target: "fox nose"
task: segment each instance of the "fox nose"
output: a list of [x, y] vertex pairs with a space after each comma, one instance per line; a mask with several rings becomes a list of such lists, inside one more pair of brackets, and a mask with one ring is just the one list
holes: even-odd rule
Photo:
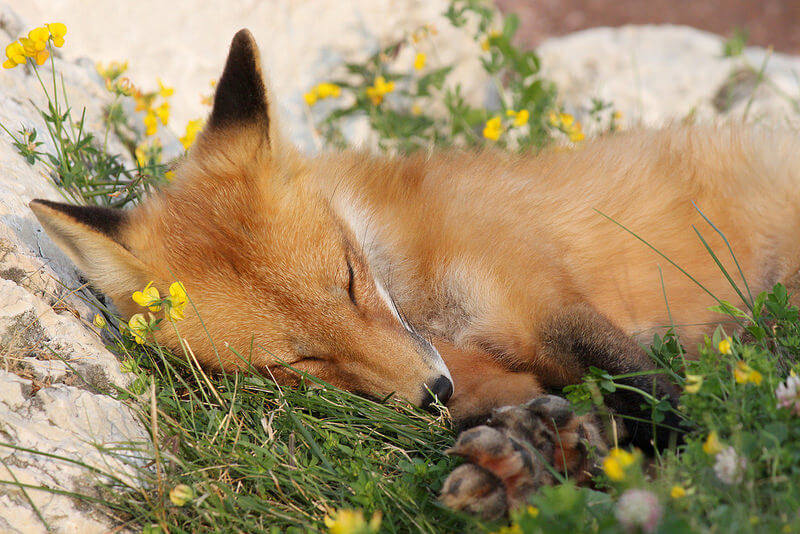
[[434, 402], [436, 397], [442, 405], [446, 404], [452, 395], [454, 390], [453, 384], [449, 378], [443, 375], [441, 375], [431, 383], [427, 383], [423, 390], [423, 399], [421, 406], [423, 409], [430, 410], [431, 406]]

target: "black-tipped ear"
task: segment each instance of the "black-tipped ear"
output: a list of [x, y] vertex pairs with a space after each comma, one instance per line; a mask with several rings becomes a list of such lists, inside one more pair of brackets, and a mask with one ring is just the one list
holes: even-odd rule
[[100, 207], [83, 207], [36, 199], [30, 203], [30, 207], [50, 237], [73, 261], [88, 277], [91, 283], [113, 298], [117, 298], [121, 295], [129, 295], [147, 281], [146, 267], [121, 242], [121, 234], [127, 219], [127, 212]]
[[251, 33], [246, 29], [242, 29], [234, 36], [223, 73], [217, 85], [212, 113], [208, 123], [210, 128], [219, 128], [247, 124], [256, 124], [263, 128], [264, 133], [268, 132], [269, 127], [268, 104], [266, 89], [261, 69], [258, 47]]
[[111, 238], [116, 239], [124, 222], [126, 213], [125, 211], [96, 206], [79, 206], [66, 204], [40, 199], [34, 199], [29, 205], [37, 216], [48, 211], [60, 212], [67, 217]]

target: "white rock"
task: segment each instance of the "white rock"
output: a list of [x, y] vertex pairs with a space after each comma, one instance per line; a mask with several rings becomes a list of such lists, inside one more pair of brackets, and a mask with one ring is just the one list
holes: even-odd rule
[[[116, 476], [122, 475], [131, 484], [136, 485], [136, 466], [112, 453], [114, 448], [129, 443], [138, 444], [131, 457], [138, 460], [140, 468], [149, 456], [149, 436], [133, 411], [111, 396], [95, 392], [128, 385], [132, 377], [121, 372], [117, 357], [108, 351], [90, 324], [96, 309], [87, 303], [97, 300], [87, 291], [74, 266], [48, 238], [27, 206], [33, 198], [64, 200], [50, 181], [44, 164], [29, 165], [13, 147], [6, 133], [0, 134], [0, 322], [0, 481], [0, 532], [45, 532], [47, 523], [56, 532], [106, 532], [115, 525], [100, 509], [87, 509], [85, 503], [45, 490], [52, 489], [91, 495], [104, 478], [68, 460], [78, 461]], [[14, 133], [23, 126], [36, 129], [44, 150], [53, 152], [53, 143], [46, 134], [46, 126], [30, 100], [42, 107], [45, 103], [39, 83], [32, 73], [20, 67], [0, 72], [0, 122]], [[57, 72], [63, 76], [70, 103], [77, 109], [87, 107], [86, 127], [97, 134], [103, 132], [102, 109], [110, 99], [91, 68], [56, 59]], [[108, 139], [111, 150], [122, 151], [122, 145], [113, 135]], [[64, 459], [24, 452], [20, 448], [55, 455]], [[9, 11], [0, 9], [0, 23], [9, 19]], [[5, 44], [13, 39], [0, 32], [0, 38]], [[30, 505], [33, 501], [44, 522]], [[47, 68], [41, 71], [47, 80]]]
[[[660, 126], [672, 120], [690, 119], [706, 121], [721, 119], [778, 122], [798, 127], [800, 117], [792, 101], [800, 97], [796, 74], [800, 74], [800, 58], [771, 53], [762, 48], [747, 48], [741, 57], [722, 57], [724, 39], [719, 36], [683, 26], [627, 26], [620, 28], [597, 28], [546, 41], [538, 49], [542, 62], [543, 75], [557, 84], [561, 101], [568, 110], [584, 119], [594, 97], [610, 103], [623, 114], [623, 124], [630, 126], [638, 124]], [[733, 76], [737, 79], [730, 109], [721, 109], [713, 103], [722, 89]], [[765, 79], [756, 90], [753, 86], [763, 64]]]

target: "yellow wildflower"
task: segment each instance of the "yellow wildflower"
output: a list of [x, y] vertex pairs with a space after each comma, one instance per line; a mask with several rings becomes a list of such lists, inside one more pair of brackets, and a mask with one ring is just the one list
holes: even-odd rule
[[157, 131], [157, 118], [155, 112], [149, 109], [143, 120], [146, 130], [145, 132], [147, 136], [154, 135]]
[[337, 98], [341, 95], [341, 90], [339, 86], [332, 83], [324, 82], [319, 84], [316, 88], [316, 93], [319, 99], [333, 98]]
[[686, 374], [686, 381], [684, 390], [690, 394], [695, 394], [701, 389], [703, 382], [703, 375], [694, 375]]
[[703, 445], [703, 450], [706, 454], [711, 455], [715, 455], [722, 451], [723, 447], [719, 439], [716, 431], [712, 431], [708, 436], [706, 440]]
[[194, 497], [194, 492], [191, 486], [184, 484], [179, 484], [170, 490], [169, 495], [170, 501], [175, 505], [181, 507], [189, 503]]
[[23, 37], [18, 40], [22, 45], [26, 56], [34, 59], [37, 65], [43, 65], [49, 57], [49, 52], [45, 47], [46, 42], [32, 40], [32, 39]]
[[487, 35], [481, 42], [481, 48], [485, 51], [489, 51], [491, 47], [492, 40], [500, 36], [502, 34], [498, 31], [494, 30], [489, 33], [488, 37]]
[[203, 119], [194, 119], [196, 120], [191, 120], [187, 123], [185, 132], [184, 136], [179, 139], [182, 144], [187, 151], [195, 140], [198, 134], [201, 130], [203, 125]]
[[64, 42], [64, 36], [67, 32], [66, 24], [60, 23], [50, 23], [45, 25], [53, 39], [53, 44], [57, 47], [63, 46]]
[[167, 98], [173, 95], [174, 91], [174, 88], [166, 86], [160, 78], [158, 78], [157, 81], [159, 88], [158, 94], [163, 98]]
[[141, 291], [137, 291], [133, 293], [132, 298], [139, 306], [146, 307], [151, 311], [159, 311], [161, 308], [160, 304], [161, 298], [157, 289], [151, 285], [154, 283], [152, 281]]
[[357, 510], [344, 509], [332, 512], [333, 517], [326, 514], [323, 521], [330, 534], [372, 534], [378, 532], [382, 519], [382, 515], [380, 511], [376, 512], [372, 517], [369, 522], [366, 521], [362, 510]]
[[582, 130], [582, 126], [580, 122], [575, 120], [573, 116], [567, 113], [558, 113], [551, 111], [548, 118], [549, 122], [552, 126], [557, 128], [567, 135], [572, 142], [579, 142], [586, 138]]
[[93, 319], [93, 323], [96, 327], [100, 328], [104, 328], [108, 324], [103, 316], [99, 314], [95, 314], [94, 318]]
[[414, 103], [411, 108], [411, 111], [412, 115], [417, 116], [421, 115], [423, 110], [422, 111], [422, 107], [417, 103]]
[[523, 126], [528, 123], [530, 115], [528, 109], [523, 109], [518, 112], [510, 109], [506, 111], [506, 115], [514, 118], [513, 122], [513, 126], [518, 127]]
[[173, 171], [166, 171], [164, 175], [164, 176], [167, 181], [171, 181], [174, 180], [175, 174], [175, 172]]
[[522, 530], [518, 523], [512, 523], [511, 525], [502, 527], [494, 534], [523, 534]]
[[139, 344], [144, 344], [147, 334], [151, 329], [151, 323], [153, 322], [152, 315], [150, 315], [150, 321], [142, 314], [134, 314], [128, 322], [128, 328], [136, 343]]
[[319, 84], [308, 92], [304, 94], [304, 99], [309, 107], [313, 106], [319, 99], [338, 98], [341, 93], [341, 88], [335, 84], [327, 82], [324, 82]]
[[149, 110], [155, 97], [155, 93], [144, 94], [138, 89], [134, 91], [133, 97], [136, 105], [134, 110], [137, 112], [145, 110]]
[[731, 344], [730, 340], [727, 338], [720, 341], [718, 347], [719, 352], [724, 355], [730, 355], [732, 352]]
[[316, 88], [315, 88], [310, 91], [304, 94], [304, 98], [306, 103], [309, 107], [313, 106], [317, 101], [318, 97], [317, 96]]
[[636, 459], [635, 455], [622, 449], [617, 448], [613, 448], [608, 455], [603, 461], [603, 469], [607, 476], [613, 481], [622, 481], [626, 476], [626, 469], [635, 463]]
[[424, 67], [426, 63], [426, 54], [422, 53], [417, 53], [415, 57], [413, 65], [415, 70], [422, 70]]
[[527, 506], [526, 511], [528, 515], [534, 518], [538, 517], [539, 513], [539, 509], [531, 505]]
[[13, 68], [26, 62], [26, 58], [24, 48], [21, 42], [15, 41], [8, 45], [5, 50], [7, 60], [3, 63], [3, 67], [7, 69]]
[[184, 311], [188, 301], [185, 289], [181, 282], [175, 282], [171, 284], [169, 289], [170, 295], [166, 300], [168, 307], [168, 317], [174, 321], [179, 321], [184, 319], [185, 317]]
[[681, 486], [677, 485], [675, 485], [671, 488], [670, 495], [673, 499], [680, 499], [686, 496], [687, 494], [686, 490]]
[[753, 383], [757, 385], [761, 384], [763, 378], [761, 373], [751, 368], [749, 365], [742, 361], [738, 361], [734, 370], [734, 376], [737, 383], [742, 384]]
[[121, 63], [116, 61], [111, 61], [106, 68], [98, 61], [95, 66], [99, 75], [105, 79], [109, 79], [114, 80], [123, 74], [128, 69], [128, 63], [126, 62]]
[[136, 146], [135, 152], [135, 156], [137, 161], [141, 167], [146, 166], [147, 162], [147, 155], [144, 149], [144, 145]]
[[483, 136], [488, 139], [495, 141], [498, 140], [503, 131], [502, 122], [500, 116], [495, 116], [487, 121], [485, 126], [483, 130]]
[[170, 106], [169, 102], [164, 102], [157, 107], [154, 111], [156, 115], [162, 124], [166, 126], [168, 124], [170, 113]]
[[576, 122], [573, 128], [572, 127], [568, 133], [571, 142], [577, 142], [581, 141], [585, 139], [585, 135], [582, 131], [582, 127], [580, 122]]
[[394, 91], [395, 87], [395, 82], [393, 81], [387, 82], [383, 76], [379, 76], [375, 81], [373, 86], [367, 88], [366, 91], [367, 96], [371, 99], [374, 105], [379, 105], [382, 101], [385, 95]]

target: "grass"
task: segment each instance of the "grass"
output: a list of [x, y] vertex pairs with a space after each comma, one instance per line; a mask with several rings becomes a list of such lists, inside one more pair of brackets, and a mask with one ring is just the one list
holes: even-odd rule
[[[119, 320], [106, 309], [105, 340], [123, 359], [123, 369], [136, 377], [129, 389], [106, 392], [134, 408], [152, 435], [151, 461], [143, 467], [127, 443], [106, 452], [130, 464], [138, 475], [137, 481], [66, 458], [60, 460], [84, 466], [100, 486], [99, 493], [64, 493], [105, 510], [119, 525], [144, 532], [288, 532], [327, 531], [323, 518], [350, 509], [363, 511], [365, 518], [380, 516], [380, 532], [614, 532], [643, 530], [649, 532], [800, 532], [800, 410], [781, 405], [777, 390], [790, 374], [800, 372], [800, 317], [780, 284], [770, 292], [753, 296], [745, 283], [739, 291], [747, 311], [720, 300], [716, 306], [741, 325], [736, 334], [717, 328], [700, 349], [697, 361], [687, 361], [679, 341], [670, 331], [655, 337], [648, 351], [681, 390], [680, 414], [689, 422], [685, 445], [645, 461], [639, 456], [618, 479], [597, 476], [597, 489], [579, 488], [569, 482], [543, 490], [531, 497], [531, 507], [513, 513], [510, 522], [488, 523], [444, 508], [436, 498], [445, 478], [460, 462], [443, 454], [456, 438], [446, 414], [429, 415], [395, 399], [372, 401], [332, 388], [307, 375], [298, 388], [281, 388], [259, 373], [207, 375], [189, 359], [176, 357], [153, 345], [139, 345], [118, 330]], [[332, 110], [309, 109], [324, 114], [318, 123], [320, 134], [333, 146], [346, 143], [340, 123], [351, 116], [365, 115], [385, 150], [400, 152], [449, 144], [478, 145], [495, 142], [511, 150], [535, 150], [555, 140], [580, 142], [581, 128], [556, 106], [554, 88], [538, 76], [538, 58], [511, 45], [517, 21], [512, 17], [499, 21], [477, 1], [454, 1], [447, 14], [454, 26], [464, 25], [468, 17], [477, 17], [477, 39], [485, 44], [484, 67], [499, 89], [501, 110], [475, 109], [464, 102], [458, 87], [447, 87], [448, 65], [420, 73], [392, 73], [386, 60], [409, 42], [396, 42], [361, 65], [347, 65], [348, 76], [336, 82], [351, 103]], [[56, 185], [73, 200], [117, 206], [136, 203], [147, 190], [170, 179], [155, 137], [142, 134], [141, 119], [123, 114], [120, 99], [131, 97], [141, 105], [146, 121], [162, 120], [169, 90], [145, 93], [130, 85], [119, 66], [103, 71], [115, 99], [107, 112], [107, 129], [121, 135], [131, 154], [107, 154], [105, 142], [85, 131], [82, 120], [73, 120], [66, 97], [57, 100], [57, 80], [42, 86], [49, 104], [41, 112], [57, 150], [55, 154], [42, 153], [36, 131], [12, 132], [2, 125], [23, 158], [33, 165], [41, 161]], [[595, 369], [583, 384], [568, 389], [567, 394], [579, 409], [592, 409], [602, 395], [621, 387], [617, 378]], [[617, 117], [610, 105], [597, 101], [588, 116], [612, 132]], [[368, 96], [379, 75], [397, 85], [378, 106]], [[413, 113], [414, 104], [428, 106], [435, 98], [444, 104], [445, 116], [434, 117]], [[732, 285], [743, 276], [725, 272], [715, 250], [707, 250]], [[335, 532], [372, 532], [366, 521], [358, 528], [333, 527]], [[652, 398], [654, 418], [670, 407]], [[530, 114], [524, 125], [513, 115], [525, 109]], [[635, 510], [660, 515], [657, 524]], [[14, 479], [1, 483], [33, 490]], [[639, 508], [627, 504], [639, 498]], [[191, 144], [190, 132], [181, 139]]]

